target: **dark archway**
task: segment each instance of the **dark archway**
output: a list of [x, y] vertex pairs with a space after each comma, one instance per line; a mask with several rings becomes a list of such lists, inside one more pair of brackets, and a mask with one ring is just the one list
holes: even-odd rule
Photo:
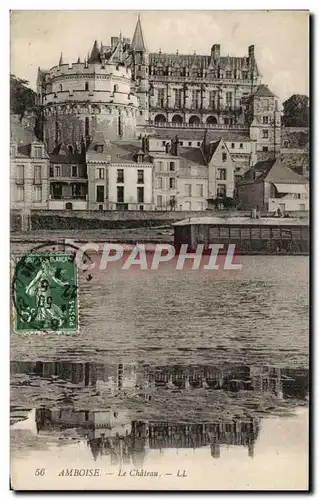
[[158, 124], [162, 123], [166, 123], [166, 119], [164, 115], [160, 114], [158, 115], [156, 115], [155, 119], [155, 123]]
[[189, 124], [191, 125], [195, 125], [200, 124], [200, 118], [198, 116], [194, 115], [189, 118]]
[[214, 116], [208, 116], [206, 122], [209, 125], [213, 125], [217, 124], [217, 118]]
[[179, 115], [174, 115], [172, 119], [172, 123], [176, 123], [181, 124], [183, 123], [183, 118]]

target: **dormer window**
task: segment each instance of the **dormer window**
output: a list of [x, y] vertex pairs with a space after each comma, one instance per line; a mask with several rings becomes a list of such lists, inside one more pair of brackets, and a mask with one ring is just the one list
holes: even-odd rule
[[137, 161], [138, 163], [142, 163], [143, 162], [143, 158], [144, 154], [142, 153], [138, 153], [137, 156]]
[[104, 146], [101, 144], [97, 144], [95, 147], [95, 151], [99, 153], [103, 153]]
[[33, 156], [36, 158], [42, 158], [42, 146], [34, 146], [33, 149]]

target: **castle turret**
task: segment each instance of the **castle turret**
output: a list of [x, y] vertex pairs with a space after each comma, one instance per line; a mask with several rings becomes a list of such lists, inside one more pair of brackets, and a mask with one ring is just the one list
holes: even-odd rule
[[[276, 158], [280, 150], [281, 140], [281, 115], [279, 101], [278, 97], [265, 85], [260, 85], [250, 98], [247, 110], [247, 121], [250, 128], [250, 138], [256, 142], [256, 148], [257, 156], [259, 161], [271, 158]], [[250, 58], [252, 54], [250, 50]]]
[[133, 65], [133, 78], [135, 82], [135, 90], [140, 104], [138, 116], [137, 120], [137, 124], [144, 124], [149, 118], [149, 107], [148, 103], [149, 85], [149, 77], [148, 73], [149, 63], [149, 55], [144, 40], [140, 18], [139, 15], [131, 45]]
[[83, 138], [87, 149], [98, 126], [103, 126], [109, 140], [132, 139], [136, 137], [136, 121], [138, 110], [138, 100], [131, 89], [131, 69], [125, 66], [123, 62], [123, 43], [121, 35], [113, 52], [108, 51], [102, 54], [96, 40], [87, 58], [82, 62], [78, 61], [71, 64], [64, 64], [61, 56], [58, 65], [45, 72], [38, 69], [38, 98], [41, 102], [43, 113], [43, 127], [44, 139], [48, 151], [52, 152], [54, 148], [61, 143], [65, 144], [71, 150], [81, 150]]

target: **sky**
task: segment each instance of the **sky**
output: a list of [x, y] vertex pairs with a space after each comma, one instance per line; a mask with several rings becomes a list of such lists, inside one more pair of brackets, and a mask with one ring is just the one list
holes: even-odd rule
[[38, 67], [48, 69], [57, 64], [61, 53], [65, 62], [75, 62], [79, 56], [83, 59], [92, 48], [95, 39], [107, 46], [111, 36], [117, 36], [121, 31], [123, 36], [132, 38], [138, 15], [140, 13], [145, 42], [150, 53], [159, 51], [173, 53], [178, 49], [179, 53], [208, 55], [213, 44], [217, 43], [221, 44], [221, 56], [245, 56], [248, 52], [248, 46], [254, 44], [257, 62], [265, 84], [283, 100], [296, 93], [309, 95], [308, 83], [309, 65], [309, 51], [308, 12], [304, 11], [118, 11], [59, 10], [55, 11], [16, 11], [11, 12], [11, 73], [30, 82], [30, 86], [35, 90]]

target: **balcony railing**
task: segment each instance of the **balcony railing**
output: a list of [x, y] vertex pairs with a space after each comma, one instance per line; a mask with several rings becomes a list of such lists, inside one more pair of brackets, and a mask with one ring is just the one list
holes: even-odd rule
[[149, 78], [150, 82], [181, 82], [185, 83], [196, 82], [200, 83], [223, 84], [228, 83], [235, 84], [258, 85], [258, 77], [253, 79], [249, 78], [223, 78], [204, 76], [198, 76], [186, 75], [188, 76], [162, 75], [150, 74]]
[[153, 122], [149, 121], [147, 125], [162, 128], [178, 128], [201, 129], [205, 129], [205, 128], [217, 130], [231, 130], [229, 129], [238, 130], [244, 130], [245, 132], [249, 128], [242, 124], [222, 124], [200, 123], [188, 123], [184, 122], [180, 123], [168, 122]]
[[87, 195], [54, 195], [50, 194], [49, 199], [52, 200], [85, 200], [87, 199]]
[[159, 103], [149, 106], [151, 111], [165, 112], [176, 113], [198, 113], [202, 114], [219, 113], [227, 113], [234, 114], [238, 115], [242, 113], [242, 109], [240, 106], [226, 105], [213, 105], [215, 106], [209, 105], [208, 107], [200, 106], [201, 105], [195, 106], [193, 103], [189, 106], [185, 106], [180, 108], [175, 105], [171, 105], [165, 104], [161, 107]]

